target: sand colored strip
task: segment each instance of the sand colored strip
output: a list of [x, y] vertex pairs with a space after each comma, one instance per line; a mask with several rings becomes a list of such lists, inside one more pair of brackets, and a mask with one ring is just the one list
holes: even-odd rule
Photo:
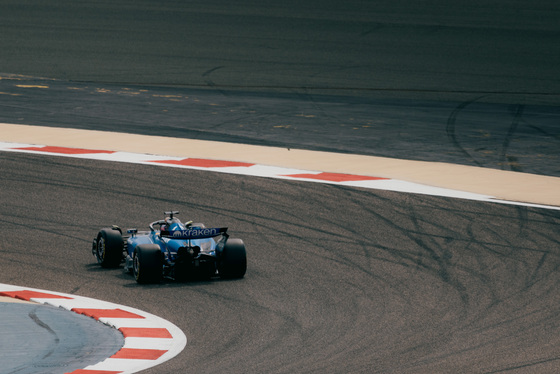
[[0, 296], [0, 302], [17, 303], [23, 303], [30, 304], [34, 304], [34, 302], [24, 300], [13, 297], [4, 296]]
[[443, 163], [415, 161], [378, 157], [249, 145], [220, 142], [151, 136], [112, 132], [7, 124], [0, 124], [0, 141], [53, 146], [116, 151], [193, 158], [224, 160], [314, 171], [362, 175], [395, 179], [444, 188], [494, 196], [499, 199], [546, 205], [560, 206], [560, 178], [523, 173]]

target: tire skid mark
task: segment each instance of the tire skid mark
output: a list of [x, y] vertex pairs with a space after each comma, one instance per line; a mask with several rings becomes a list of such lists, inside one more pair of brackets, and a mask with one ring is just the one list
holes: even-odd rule
[[456, 133], [456, 123], [458, 115], [468, 106], [479, 100], [485, 96], [481, 96], [476, 98], [462, 103], [456, 107], [450, 115], [447, 121], [446, 130], [447, 135], [451, 142], [466, 158], [477, 166], [482, 167], [483, 165], [479, 162], [468, 152], [463, 148], [457, 138]]
[[55, 347], [51, 348], [48, 353], [43, 356], [42, 359], [44, 359], [50, 356], [56, 349], [56, 345], [58, 345], [60, 341], [60, 339], [56, 333], [56, 332], [51, 329], [49, 325], [44, 322], [37, 316], [36, 311], [37, 308], [33, 309], [28, 315], [32, 321], [40, 327], [44, 329], [50, 334], [52, 335], [54, 339]]
[[515, 106], [515, 111], [513, 120], [503, 141], [500, 153], [500, 158], [502, 161], [502, 170], [507, 165], [512, 171], [522, 172], [522, 169], [517, 162], [517, 158], [511, 155], [508, 155], [508, 151], [511, 143], [511, 139], [516, 132], [519, 125], [522, 121], [522, 117], [524, 106], [522, 105]]
[[[456, 321], [458, 327], [453, 327], [446, 336], [453, 341], [453, 334], [460, 334], [465, 330], [472, 329], [484, 335], [488, 332], [489, 339], [479, 343], [481, 347], [498, 343], [502, 337], [491, 338], [493, 331], [499, 331], [510, 325], [522, 327], [513, 334], [533, 329], [551, 322], [553, 317], [544, 310], [532, 312], [529, 302], [519, 304], [512, 317], [508, 317], [497, 323], [493, 322], [496, 313], [517, 298], [523, 298], [524, 294], [530, 295], [534, 293], [533, 285], [545, 276], [541, 271], [546, 265], [546, 274], [550, 274], [551, 261], [546, 253], [542, 255], [533, 255], [530, 248], [523, 248], [515, 237], [503, 236], [508, 230], [503, 227], [490, 225], [482, 228], [472, 220], [479, 215], [474, 211], [462, 213], [463, 219], [468, 229], [466, 238], [456, 237], [451, 228], [438, 223], [437, 214], [427, 215], [425, 210], [426, 204], [410, 204], [415, 207], [409, 217], [409, 225], [387, 218], [386, 222], [397, 228], [402, 227], [401, 234], [408, 237], [416, 247], [411, 247], [404, 241], [400, 241], [400, 247], [407, 248], [410, 253], [417, 249], [428, 252], [420, 269], [429, 273], [439, 273], [441, 267], [445, 267], [452, 280], [463, 273], [469, 274], [468, 281], [471, 285], [463, 285], [461, 281], [449, 283], [445, 277], [439, 277], [438, 282], [451, 284], [461, 296], [463, 302], [462, 313], [458, 314]], [[472, 257], [473, 266], [456, 266], [445, 253], [456, 251], [456, 248], [448, 248], [452, 241], [441, 241], [446, 235], [445, 230], [455, 239], [466, 242], [464, 246], [467, 251], [458, 253], [460, 257]], [[525, 275], [521, 281], [515, 281], [516, 285], [509, 286], [515, 291], [508, 290], [504, 293], [503, 284], [495, 284], [500, 280], [493, 268], [497, 266], [507, 269], [513, 274]], [[481, 286], [485, 297], [482, 301], [477, 294], [481, 294], [481, 288], [473, 288], [473, 280]], [[522, 322], [527, 317], [536, 320], [526, 325]], [[428, 224], [437, 230], [429, 230], [422, 224]], [[428, 236], [422, 236], [421, 231], [433, 233]], [[524, 261], [525, 255], [531, 255], [531, 260]], [[444, 206], [436, 206], [432, 208], [445, 210]], [[436, 235], [440, 229], [445, 231], [440, 235]], [[443, 335], [437, 339], [447, 339]], [[488, 239], [484, 239], [486, 234], [490, 235]], [[404, 256], [406, 260], [412, 256]], [[399, 253], [392, 249], [393, 254]], [[492, 263], [497, 260], [499, 265]], [[511, 231], [516, 232], [515, 226]], [[505, 239], [506, 243], [499, 243]], [[404, 216], [397, 219], [406, 219]]]

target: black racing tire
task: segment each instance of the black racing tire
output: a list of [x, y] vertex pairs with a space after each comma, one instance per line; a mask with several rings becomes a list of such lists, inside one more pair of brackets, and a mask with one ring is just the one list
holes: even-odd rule
[[231, 279], [238, 278], [243, 278], [246, 272], [247, 266], [247, 262], [245, 245], [241, 239], [229, 239], [223, 249], [220, 256], [218, 264], [218, 271], [221, 278]]
[[109, 228], [105, 228], [99, 231], [95, 245], [94, 252], [98, 262], [103, 268], [114, 268], [119, 266], [123, 258], [124, 243], [121, 232], [117, 230]]
[[161, 281], [163, 275], [162, 254], [159, 246], [155, 244], [141, 244], [135, 248], [133, 256], [133, 274], [137, 282], [142, 284], [157, 283]]

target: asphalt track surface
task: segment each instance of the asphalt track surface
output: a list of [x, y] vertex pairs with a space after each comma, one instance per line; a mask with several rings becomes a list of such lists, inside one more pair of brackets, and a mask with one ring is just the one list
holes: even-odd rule
[[[560, 366], [559, 224], [560, 214], [555, 211], [343, 187], [144, 166], [2, 152], [0, 156], [2, 241], [0, 282], [78, 294], [136, 307], [171, 321], [185, 332], [189, 344], [179, 356], [145, 373], [228, 373], [359, 372], [432, 373], [478, 372], [555, 373]], [[428, 4], [421, 8], [403, 1], [380, 4], [333, 3], [287, 2], [268, 7], [241, 2], [237, 6], [214, 2], [184, 4], [167, 1], [156, 9], [147, 2], [116, 2], [97, 4], [28, 2], [2, 2], [2, 85], [9, 81], [10, 91], [2, 89], [2, 122], [20, 118], [22, 123], [95, 129], [121, 117], [114, 130], [134, 132], [139, 103], [120, 106], [102, 94], [107, 85], [127, 89], [156, 89], [158, 94], [191, 97], [195, 88], [214, 95], [185, 126], [184, 132], [203, 122], [206, 107], [226, 106], [216, 114], [223, 129], [215, 136], [225, 140], [246, 122], [228, 115], [227, 98], [234, 97], [247, 105], [246, 119], [251, 122], [255, 91], [269, 98], [282, 93], [306, 108], [301, 114], [309, 116], [317, 97], [325, 98], [326, 116], [336, 117], [344, 107], [379, 100], [379, 94], [392, 96], [382, 117], [372, 110], [370, 126], [382, 135], [381, 126], [404, 112], [422, 111], [442, 110], [441, 132], [456, 124], [454, 113], [480, 101], [486, 106], [463, 125], [466, 132], [482, 118], [494, 116], [498, 107], [504, 109], [502, 131], [482, 134], [498, 155], [489, 161], [475, 157], [479, 165], [557, 176], [558, 141], [558, 6], [552, 2], [527, 5], [515, 2]], [[90, 252], [91, 240], [101, 226], [143, 227], [169, 209], [181, 210], [181, 218], [230, 227], [231, 234], [244, 240], [248, 249], [248, 273], [244, 280], [138, 285], [121, 270], [104, 270], [95, 265]], [[390, 157], [409, 148], [410, 157], [444, 157], [458, 139], [447, 134], [418, 156], [413, 139], [430, 138], [425, 132], [436, 131], [431, 121], [420, 121], [414, 126], [402, 125], [411, 143], [397, 144], [399, 139], [388, 135], [374, 150]], [[295, 147], [315, 138], [315, 147], [350, 152], [337, 127], [351, 117], [324, 127], [321, 120], [278, 141]], [[100, 94], [75, 96], [91, 109], [85, 117], [76, 116], [79, 107], [38, 86], [39, 77], [57, 79], [66, 92], [75, 83]], [[468, 164], [479, 146], [472, 137], [463, 138], [453, 156]], [[256, 128], [273, 140], [275, 128], [272, 102]], [[165, 115], [185, 104], [168, 96], [164, 106], [153, 112], [155, 122], [165, 123]], [[510, 148], [519, 129], [526, 129], [527, 158]], [[144, 104], [142, 133], [149, 133], [151, 106]], [[26, 88], [35, 92], [15, 106], [14, 101]], [[10, 74], [30, 76], [17, 88]], [[158, 135], [179, 136], [164, 126]], [[253, 129], [234, 141], [260, 134]], [[325, 135], [316, 138], [311, 129]], [[32, 107], [44, 108], [33, 115]]]

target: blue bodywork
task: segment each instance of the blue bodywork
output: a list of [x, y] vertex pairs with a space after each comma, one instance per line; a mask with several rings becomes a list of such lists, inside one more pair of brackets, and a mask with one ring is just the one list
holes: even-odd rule
[[165, 212], [165, 218], [151, 223], [148, 231], [128, 230], [126, 234], [117, 226], [101, 229], [93, 240], [92, 247], [92, 253], [103, 268], [114, 268], [120, 266], [124, 262], [124, 268], [133, 274], [139, 283], [150, 283], [157, 282], [164, 278], [189, 280], [203, 278], [207, 279], [216, 276], [229, 279], [241, 278], [245, 275], [247, 264], [245, 245], [241, 239], [229, 239], [226, 227], [208, 228], [201, 224], [189, 222], [183, 223], [174, 216], [178, 211]]
[[[174, 279], [179, 276], [176, 265], [181, 265], [181, 272], [191, 273], [196, 272], [208, 276], [216, 275], [217, 269], [216, 259], [228, 239], [227, 228], [207, 228], [201, 224], [183, 223], [173, 216], [173, 212], [168, 212], [170, 216], [163, 220], [150, 223], [150, 231], [140, 231], [133, 229], [126, 231], [130, 235], [126, 240], [125, 249], [126, 247], [125, 269], [132, 272], [134, 265], [134, 254], [137, 246], [145, 244], [153, 244], [158, 245], [162, 253], [163, 275]], [[220, 236], [219, 240], [213, 239]]]

